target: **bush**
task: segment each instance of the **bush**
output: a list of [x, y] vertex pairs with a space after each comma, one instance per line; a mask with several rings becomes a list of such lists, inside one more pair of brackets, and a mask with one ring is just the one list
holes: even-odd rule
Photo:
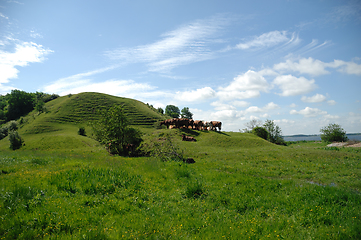
[[268, 132], [265, 128], [261, 127], [255, 127], [252, 131], [253, 134], [257, 135], [257, 136], [262, 138], [266, 140], [268, 139], [269, 132], [268, 134]]
[[79, 127], [78, 134], [82, 136], [86, 136], [86, 134], [85, 127]]
[[98, 121], [91, 123], [91, 126], [96, 140], [98, 140], [101, 144], [105, 145], [106, 149], [112, 154], [124, 155], [124, 156], [128, 155], [135, 156], [137, 149], [142, 141], [142, 134], [139, 130], [129, 127], [129, 122], [126, 116], [122, 107], [118, 105], [115, 105], [107, 110], [102, 111], [100, 115], [102, 116]]
[[12, 131], [9, 133], [10, 149], [15, 150], [21, 148], [24, 142], [24, 141], [18, 133], [17, 131]]
[[8, 124], [8, 130], [11, 131], [17, 131], [18, 129], [18, 123], [15, 121], [10, 121]]
[[322, 142], [323, 141], [326, 142], [346, 142], [348, 139], [345, 132], [340, 125], [336, 124], [329, 124], [329, 125], [325, 127], [320, 129]]
[[1, 128], [0, 129], [0, 140], [4, 138], [8, 135], [8, 128], [9, 127], [5, 126]]

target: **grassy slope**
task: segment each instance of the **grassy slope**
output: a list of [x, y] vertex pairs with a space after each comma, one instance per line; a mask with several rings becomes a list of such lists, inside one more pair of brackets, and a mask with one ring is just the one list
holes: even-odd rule
[[[49, 121], [43, 113], [31, 123], [47, 124], [51, 127], [60, 130], [38, 134], [26, 134], [26, 125], [21, 129], [26, 142], [53, 149], [46, 151], [32, 151], [28, 144], [23, 149], [16, 151], [3, 150], [0, 155], [0, 239], [36, 239], [41, 237], [55, 239], [118, 239], [123, 237], [127, 239], [199, 239], [279, 239], [358, 239], [361, 235], [361, 168], [360, 164], [361, 150], [350, 148], [327, 148], [323, 143], [301, 143], [286, 147], [273, 145], [251, 134], [207, 132], [175, 129], [170, 130], [145, 128], [144, 142], [151, 143], [169, 137], [174, 145], [183, 151], [185, 157], [193, 157], [197, 163], [189, 165], [177, 162], [162, 162], [155, 158], [126, 158], [109, 155], [91, 139], [76, 134], [78, 124], [67, 124], [60, 118], [73, 112], [58, 109], [71, 100], [64, 97], [52, 102], [49, 108], [69, 113], [60, 115], [57, 121]], [[196, 138], [198, 142], [182, 142], [180, 136], [185, 133]], [[61, 140], [50, 141], [54, 135]]]
[[[106, 109], [114, 104], [118, 104], [122, 105], [129, 120], [132, 125], [139, 128], [145, 129], [153, 127], [154, 123], [162, 119], [162, 116], [152, 110], [145, 104], [136, 100], [126, 98], [116, 97], [104, 94], [96, 93], [82, 93], [75, 95], [61, 97], [47, 103], [45, 106], [49, 112], [40, 114], [34, 111], [24, 117], [24, 122], [19, 131], [20, 135], [25, 139], [25, 146], [22, 150], [27, 150], [31, 149], [36, 150], [63, 149], [81, 149], [85, 151], [97, 146], [96, 142], [88, 138], [77, 135], [79, 126], [85, 126], [89, 134], [91, 129], [86, 125], [90, 121], [95, 120], [99, 117], [98, 110]], [[6, 150], [9, 145], [8, 137], [0, 141], [0, 150]]]

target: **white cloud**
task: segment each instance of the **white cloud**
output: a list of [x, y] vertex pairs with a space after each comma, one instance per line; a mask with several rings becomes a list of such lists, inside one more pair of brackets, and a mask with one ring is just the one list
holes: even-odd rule
[[121, 48], [106, 52], [105, 55], [114, 60], [121, 60], [130, 63], [135, 63], [140, 62], [147, 63], [150, 71], [165, 72], [170, 70], [178, 66], [210, 59], [214, 57], [214, 53], [210, 49], [210, 45], [215, 44], [216, 43], [215, 38], [218, 32], [229, 20], [220, 16], [215, 17], [203, 20], [199, 20], [162, 35], [162, 39], [154, 43], [146, 45], [142, 45], [132, 48]]
[[242, 111], [230, 110], [220, 110], [222, 111], [211, 112], [210, 115], [210, 119], [207, 120], [211, 120], [214, 119], [214, 120], [230, 122], [235, 120], [243, 116], [243, 112]]
[[30, 30], [30, 36], [33, 38], [42, 38], [44, 37], [40, 34], [32, 30], [31, 32]]
[[81, 85], [64, 91], [59, 94], [61, 95], [65, 95], [70, 93], [75, 94], [83, 92], [97, 92], [104, 93], [112, 95], [133, 98], [137, 98], [137, 99], [141, 98], [143, 92], [147, 92], [148, 91], [156, 89], [148, 84], [137, 83], [132, 80], [109, 80], [103, 82], [93, 83], [87, 82]]
[[322, 102], [326, 101], [326, 97], [324, 95], [320, 94], [317, 94], [311, 97], [308, 97], [304, 96], [300, 99], [304, 102], [311, 103], [315, 103]]
[[192, 91], [176, 92], [175, 99], [177, 100], [189, 102], [194, 102], [201, 101], [212, 98], [214, 97], [216, 93], [212, 88], [208, 87], [206, 87]]
[[9, 18], [0, 12], [0, 17], [4, 18], [8, 20]]
[[332, 106], [332, 105], [336, 105], [336, 101], [334, 100], [331, 100], [327, 101], [328, 104]]
[[306, 117], [317, 117], [319, 115], [325, 115], [328, 113], [325, 111], [323, 111], [317, 108], [313, 108], [307, 107], [306, 108], [299, 111], [293, 110], [290, 111], [290, 114], [298, 114], [302, 115]]
[[336, 68], [338, 68], [338, 71], [344, 73], [348, 74], [361, 75], [361, 64], [358, 64], [354, 62], [347, 62], [340, 60], [334, 60], [334, 62], [328, 64], [328, 66]]
[[317, 76], [318, 75], [322, 75], [330, 73], [324, 68], [326, 67], [325, 63], [319, 60], [315, 60], [311, 57], [307, 59], [305, 58], [300, 59], [298, 62], [294, 62], [294, 61], [290, 59], [286, 60], [286, 62], [275, 64], [273, 68], [276, 70], [281, 71], [294, 71], [296, 72], [309, 74]]
[[274, 65], [273, 69], [282, 72], [287, 72], [291, 71], [296, 72], [303, 74], [308, 74], [316, 76], [328, 74], [331, 73], [325, 68], [333, 68], [339, 71], [344, 73], [349, 74], [361, 75], [361, 65], [354, 62], [347, 62], [340, 60], [334, 60], [333, 62], [327, 63], [321, 61], [310, 57], [308, 58], [301, 58], [297, 62], [292, 59], [287, 59], [286, 62], [279, 63]]
[[241, 108], [248, 107], [250, 103], [249, 103], [245, 101], [233, 101], [232, 104], [233, 105], [237, 107], [243, 107]]
[[264, 111], [260, 108], [256, 106], [252, 106], [246, 109], [247, 114], [248, 113], [259, 113]]
[[232, 82], [226, 87], [220, 87], [217, 96], [222, 100], [226, 100], [243, 99], [256, 97], [260, 96], [260, 92], [267, 92], [269, 89], [269, 85], [266, 79], [260, 74], [251, 70], [250, 70], [245, 73], [234, 78]]
[[[265, 106], [261, 108], [256, 106], [252, 106], [246, 109], [245, 112], [248, 113], [262, 113], [272, 110], [280, 108], [278, 105], [272, 102], [269, 103], [265, 105]], [[261, 115], [261, 117], [264, 117], [264, 115]], [[268, 113], [267, 116], [269, 116]]]
[[117, 65], [113, 65], [113, 66], [102, 68], [87, 72], [73, 75], [65, 78], [62, 78], [44, 87], [44, 91], [46, 92], [57, 93], [61, 95], [64, 95], [68, 93], [73, 93], [75, 92], [70, 92], [74, 89], [76, 89], [87, 84], [90, 84], [91, 80], [86, 78], [88, 77], [111, 70], [117, 67]]
[[282, 96], [292, 96], [309, 93], [310, 92], [316, 89], [316, 87], [315, 80], [307, 80], [306, 78], [302, 77], [298, 78], [294, 76], [290, 75], [283, 75], [276, 77], [273, 82], [273, 84], [278, 85], [281, 90], [283, 92], [279, 94]]
[[244, 49], [254, 48], [265, 47], [271, 47], [276, 45], [280, 43], [288, 41], [290, 39], [285, 35], [287, 35], [287, 31], [273, 31], [271, 32], [265, 33], [259, 36], [255, 37], [251, 40], [247, 42], [238, 44], [235, 48]]
[[212, 102], [210, 105], [214, 107], [214, 109], [218, 111], [227, 110], [233, 110], [237, 109], [233, 106], [229, 104], [226, 104], [221, 102], [215, 101], [217, 102]]
[[276, 104], [272, 102], [269, 103], [262, 109], [266, 110], [270, 110], [279, 109], [280, 108], [279, 105]]
[[19, 71], [16, 67], [24, 67], [31, 63], [41, 62], [45, 60], [45, 56], [53, 52], [52, 50], [46, 49], [41, 45], [31, 42], [21, 42], [17, 40], [8, 38], [4, 44], [9, 44], [8, 40], [17, 41], [14, 52], [7, 52], [0, 49], [0, 83], [8, 83], [10, 79], [13, 79], [17, 78]]

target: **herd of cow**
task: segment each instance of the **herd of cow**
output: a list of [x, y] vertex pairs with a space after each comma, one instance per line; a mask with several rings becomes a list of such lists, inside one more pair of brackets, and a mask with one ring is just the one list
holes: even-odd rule
[[164, 125], [168, 128], [189, 128], [197, 130], [208, 130], [217, 131], [217, 127], [220, 132], [222, 123], [218, 121], [212, 121], [208, 122], [199, 120], [196, 120], [184, 118], [175, 118], [171, 119], [168, 119], [161, 122], [160, 125]]

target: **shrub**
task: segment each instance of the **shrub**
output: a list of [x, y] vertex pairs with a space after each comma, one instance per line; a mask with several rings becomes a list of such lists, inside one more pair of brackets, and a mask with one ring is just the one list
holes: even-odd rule
[[348, 139], [345, 132], [340, 125], [336, 124], [329, 124], [329, 125], [325, 127], [320, 129], [322, 142], [323, 141], [326, 142], [346, 142]]
[[102, 116], [98, 121], [91, 123], [93, 132], [96, 140], [98, 140], [101, 144], [105, 145], [107, 149], [111, 154], [126, 155], [135, 155], [137, 149], [142, 141], [142, 134], [139, 130], [129, 127], [129, 122], [126, 116], [122, 107], [118, 105], [115, 105], [107, 110], [102, 111], [100, 115]]
[[17, 131], [12, 131], [9, 133], [10, 149], [15, 150], [21, 148], [24, 142], [24, 141], [18, 133]]
[[8, 135], [8, 128], [9, 127], [5, 126], [1, 128], [0, 129], [0, 140], [4, 138]]
[[86, 134], [85, 127], [79, 127], [78, 134], [82, 136], [86, 136]]
[[15, 121], [10, 121], [8, 124], [8, 130], [11, 131], [17, 131], [18, 129], [18, 123]]
[[269, 134], [267, 130], [265, 128], [261, 127], [255, 127], [252, 131], [253, 134], [257, 135], [257, 136], [262, 138], [266, 140], [267, 140]]

